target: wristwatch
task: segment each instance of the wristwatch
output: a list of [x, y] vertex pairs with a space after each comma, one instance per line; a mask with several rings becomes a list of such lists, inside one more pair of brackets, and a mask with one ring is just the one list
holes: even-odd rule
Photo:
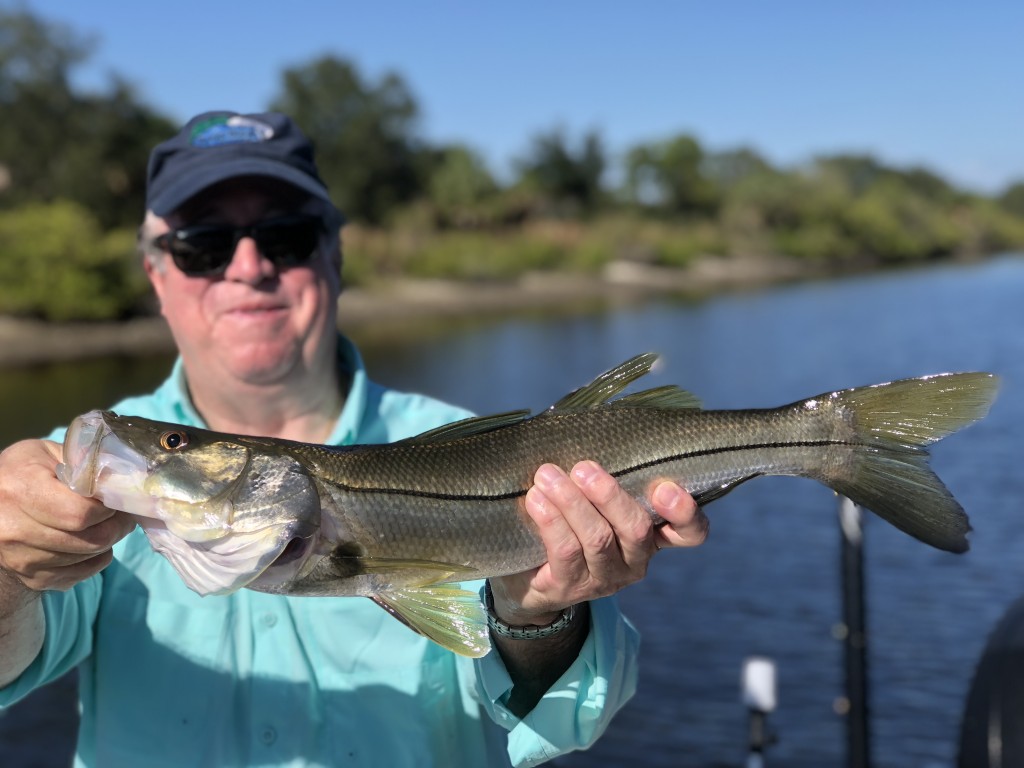
[[493, 597], [489, 581], [484, 584], [484, 605], [486, 610], [488, 626], [495, 634], [513, 639], [522, 640], [541, 639], [550, 637], [562, 631], [571, 624], [576, 612], [576, 606], [572, 605], [564, 609], [559, 617], [552, 622], [544, 626], [530, 625], [519, 626], [511, 625], [498, 618], [494, 610]]

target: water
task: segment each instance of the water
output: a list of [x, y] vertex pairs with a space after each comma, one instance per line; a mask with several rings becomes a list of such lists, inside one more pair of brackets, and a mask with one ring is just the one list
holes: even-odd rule
[[[935, 447], [933, 464], [973, 517], [972, 551], [962, 558], [925, 548], [875, 518], [867, 521], [867, 582], [873, 759], [879, 768], [935, 768], [953, 765], [964, 696], [987, 634], [1011, 601], [1024, 592], [1024, 530], [1016, 511], [1024, 483], [1016, 466], [1024, 404], [1024, 260], [1010, 257], [974, 266], [899, 273], [745, 293], [699, 302], [655, 301], [632, 308], [555, 318], [510, 318], [368, 347], [364, 351], [371, 373], [387, 383], [444, 397], [483, 412], [545, 406], [599, 372], [643, 349], [662, 351], [665, 362], [652, 383], [676, 382], [698, 393], [709, 408], [772, 406], [829, 390], [948, 370], [989, 369], [1004, 376], [1004, 388], [989, 419]], [[639, 692], [595, 748], [557, 761], [564, 768], [633, 764], [648, 766], [742, 766], [748, 724], [738, 696], [741, 665], [747, 655], [768, 655], [778, 663], [779, 708], [769, 721], [779, 739], [768, 754], [770, 764], [812, 768], [843, 765], [845, 730], [834, 704], [843, 693], [841, 647], [832, 634], [841, 616], [835, 497], [810, 481], [771, 478], [749, 483], [708, 509], [713, 531], [705, 547], [658, 555], [646, 580], [622, 593], [622, 605], [644, 634]], [[166, 373], [167, 360], [123, 361], [0, 372], [0, 396], [19, 404], [17, 430], [0, 436], [0, 442], [41, 432], [83, 410], [152, 385]], [[21, 735], [21, 765], [66, 766], [65, 752], [54, 748], [53, 724], [31, 725], [31, 705], [0, 719], [0, 739]], [[14, 764], [0, 746], [0, 765]]]

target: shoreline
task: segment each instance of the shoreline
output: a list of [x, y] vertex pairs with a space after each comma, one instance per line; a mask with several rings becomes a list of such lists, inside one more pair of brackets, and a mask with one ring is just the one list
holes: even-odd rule
[[[527, 273], [515, 281], [488, 283], [434, 280], [396, 280], [369, 288], [346, 288], [339, 302], [339, 327], [347, 332], [373, 334], [403, 333], [423, 321], [506, 314], [547, 309], [566, 311], [594, 305], [618, 306], [657, 296], [699, 297], [833, 276], [843, 273], [827, 272], [787, 259], [707, 257], [682, 270], [622, 262], [612, 263], [599, 275], [556, 273]], [[81, 360], [105, 356], [173, 353], [173, 340], [162, 316], [147, 317], [115, 322], [56, 323], [0, 316], [0, 369]]]

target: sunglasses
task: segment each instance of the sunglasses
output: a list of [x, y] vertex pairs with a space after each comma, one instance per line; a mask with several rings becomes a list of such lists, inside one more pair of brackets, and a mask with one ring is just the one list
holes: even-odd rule
[[173, 230], [154, 238], [153, 243], [162, 250], [170, 254], [176, 266], [185, 274], [193, 277], [222, 275], [231, 261], [241, 238], [249, 237], [254, 240], [262, 256], [271, 261], [278, 270], [308, 264], [315, 255], [320, 238], [326, 229], [322, 218], [314, 215], [294, 214], [261, 221], [245, 227], [234, 227], [226, 225], [196, 225]]

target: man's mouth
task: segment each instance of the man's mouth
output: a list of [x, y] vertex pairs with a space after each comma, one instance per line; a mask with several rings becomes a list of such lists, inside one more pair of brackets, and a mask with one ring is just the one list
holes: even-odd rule
[[229, 310], [229, 312], [236, 313], [265, 313], [270, 312], [283, 311], [287, 309], [286, 305], [278, 304], [242, 304]]

